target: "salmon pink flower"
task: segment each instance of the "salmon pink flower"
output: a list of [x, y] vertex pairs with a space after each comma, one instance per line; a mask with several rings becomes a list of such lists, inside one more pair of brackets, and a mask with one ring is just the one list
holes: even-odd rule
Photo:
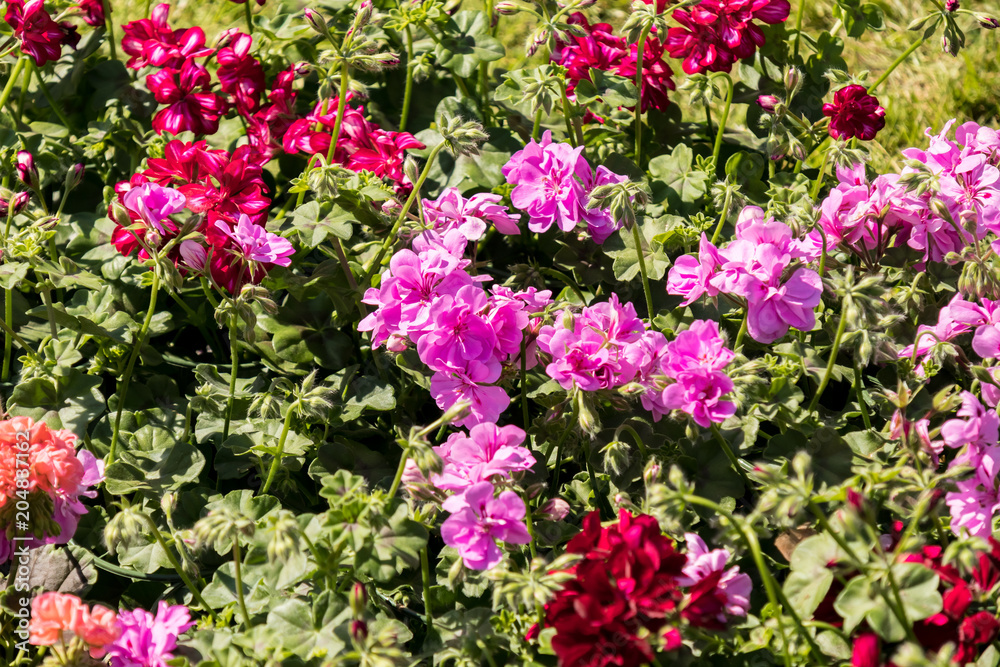
[[524, 522], [526, 508], [520, 497], [512, 491], [505, 491], [495, 498], [493, 484], [483, 481], [468, 487], [463, 494], [450, 497], [442, 507], [453, 514], [442, 524], [441, 531], [445, 544], [457, 549], [466, 567], [477, 570], [489, 570], [502, 560], [503, 554], [496, 541], [514, 544], [526, 544], [532, 541]]
[[844, 140], [854, 138], [871, 141], [885, 125], [885, 110], [880, 106], [877, 98], [869, 94], [863, 86], [852, 84], [838, 90], [834, 96], [834, 101], [823, 105], [823, 115], [831, 118], [829, 132], [833, 138]]

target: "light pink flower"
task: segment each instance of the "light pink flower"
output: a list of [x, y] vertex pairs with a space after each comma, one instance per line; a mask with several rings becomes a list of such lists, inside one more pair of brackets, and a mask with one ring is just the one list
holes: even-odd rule
[[[124, 196], [122, 201], [126, 207], [137, 214], [148, 229], [153, 229], [162, 236], [168, 232], [163, 223], [171, 215], [183, 209], [186, 205], [186, 197], [176, 189], [165, 187], [152, 183], [144, 183], [129, 190]], [[169, 223], [173, 229], [173, 223]]]
[[724, 599], [725, 614], [719, 613], [718, 621], [726, 623], [726, 614], [734, 616], [746, 616], [750, 606], [749, 598], [752, 588], [752, 583], [749, 576], [740, 572], [738, 567], [725, 568], [731, 555], [724, 549], [708, 550], [706, 543], [697, 534], [687, 533], [685, 539], [687, 550], [687, 562], [682, 570], [685, 575], [677, 580], [680, 586], [692, 586], [718, 572], [722, 572], [717, 585], [717, 589]]
[[497, 545], [495, 540], [515, 544], [527, 544], [532, 540], [523, 521], [526, 511], [524, 503], [514, 491], [504, 491], [495, 499], [493, 485], [488, 482], [481, 482], [469, 487], [463, 494], [450, 497], [442, 507], [453, 514], [442, 525], [441, 531], [445, 544], [457, 549], [466, 567], [478, 570], [488, 570], [498, 564], [504, 554]]

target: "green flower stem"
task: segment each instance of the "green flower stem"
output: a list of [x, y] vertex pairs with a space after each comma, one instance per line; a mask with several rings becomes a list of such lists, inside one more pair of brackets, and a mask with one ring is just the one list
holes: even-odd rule
[[[573, 411], [569, 422], [560, 435], [555, 445], [556, 454], [554, 474], [551, 489], [556, 496], [559, 491], [559, 481], [563, 449], [564, 444], [567, 437], [577, 424], [579, 416], [579, 403], [575, 397], [571, 399], [573, 403]], [[545, 459], [547, 463], [553, 448], [551, 443], [545, 452]]]
[[348, 89], [350, 80], [348, 64], [345, 59], [341, 66], [340, 86], [338, 96], [338, 100], [337, 115], [330, 144], [327, 155], [327, 164], [332, 163], [339, 140], [346, 106]]
[[528, 544], [530, 556], [533, 560], [536, 556], [536, 548], [535, 543], [536, 539], [533, 524], [532, 512], [530, 507], [526, 507], [525, 522], [527, 531], [531, 539]]
[[231, 372], [223, 434], [223, 442], [229, 437], [231, 421], [234, 407], [235, 393], [239, 368], [239, 359], [237, 335], [237, 319], [234, 313], [230, 318], [229, 323], [229, 341], [231, 361]]
[[638, 224], [633, 224], [631, 230], [637, 256], [646, 302], [649, 321], [651, 324], [655, 314], [647, 269], [643, 249], [642, 240], [638, 228]]
[[[4, 327], [5, 331], [4, 342], [4, 356], [2, 370], [2, 374], [0, 374], [0, 380], [6, 382], [9, 378], [12, 350], [12, 345], [13, 339], [17, 338], [20, 345], [27, 350], [29, 349], [13, 330], [13, 313], [12, 306], [13, 288], [5, 288], [5, 300]], [[8, 204], [8, 211], [4, 239], [4, 246], [9, 237], [11, 222], [14, 215], [14, 207]]]
[[[107, 39], [110, 51], [111, 60], [117, 60], [116, 49], [116, 42], [114, 32], [113, 22], [111, 16], [112, 10], [110, 0], [102, 0], [105, 22], [105, 26], [107, 33]], [[149, 2], [147, 1], [146, 10], [146, 16], [149, 16]]]
[[723, 436], [717, 424], [713, 423], [711, 426], [711, 430], [716, 440], [730, 462], [732, 466], [739, 475], [745, 487], [746, 491], [752, 493], [754, 488], [751, 482], [740, 464], [739, 460], [734, 453], [728, 443]]
[[243, 3], [244, 9], [245, 20], [247, 25], [248, 34], [252, 35], [253, 33], [252, 10], [250, 4], [250, 0], [247, 0]]
[[540, 133], [542, 113], [542, 109], [540, 108], [536, 111], [534, 119], [531, 137], [535, 142], [539, 141], [540, 137]]
[[247, 609], [243, 592], [242, 571], [242, 557], [238, 534], [234, 536], [233, 545], [234, 577], [238, 603], [245, 627], [249, 629], [252, 625]]
[[527, 339], [523, 335], [520, 347], [520, 386], [521, 392], [520, 399], [523, 421], [523, 429], [527, 431], [530, 423], [528, 401], [527, 392], [528, 394], [526, 372], [526, 355]]
[[440, 142], [431, 152], [428, 156], [425, 166], [404, 205], [397, 219], [377, 254], [365, 269], [363, 285], [368, 286], [375, 271], [380, 267], [383, 260], [390, 247], [394, 244], [400, 228], [429, 174], [431, 168], [437, 156], [444, 147], [446, 142]]
[[818, 197], [827, 171], [829, 160], [829, 150], [824, 155], [824, 156], [819, 173], [811, 191], [811, 198], [815, 201]]
[[[918, 642], [911, 625], [907, 619], [899, 588], [891, 569], [891, 562], [886, 572], [894, 600], [889, 598], [884, 589], [882, 593], [883, 599], [903, 626], [910, 641]], [[822, 511], [811, 499], [808, 503], [809, 509], [816, 518], [823, 530], [832, 537], [838, 546], [858, 568], [862, 569], [863, 562], [855, 553], [851, 547], [840, 534], [835, 531]]]
[[291, 419], [298, 407], [298, 403], [293, 403], [287, 409], [281, 433], [279, 437], [278, 450], [273, 459], [265, 482], [260, 491], [260, 495], [264, 495], [269, 491], [281, 462], [287, 437], [290, 430]]
[[580, 300], [582, 305], [586, 305], [587, 301], [581, 289], [570, 276], [556, 269], [550, 268], [542, 268], [541, 271], [544, 275], [548, 275], [559, 280], [569, 287]]
[[926, 31], [924, 34], [901, 54], [882, 74], [868, 89], [869, 94], [872, 94], [874, 90], [880, 86], [896, 68], [923, 44], [927, 39], [929, 35]]
[[[755, 533], [751, 530], [745, 530], [738, 519], [732, 514], [716, 503], [698, 496], [684, 495], [683, 500], [688, 503], [705, 507], [726, 518], [734, 528], [750, 552], [760, 575], [770, 602], [775, 607], [781, 606], [783, 612], [790, 616], [799, 634], [809, 647], [815, 661], [821, 665], [829, 665], [827, 657], [820, 649], [795, 610], [789, 603], [782, 589], [777, 584], [765, 561]], [[777, 616], [782, 636], [784, 633], [781, 616]]]
[[811, 413], [815, 409], [831, 378], [836, 359], [845, 330], [846, 330], [847, 320], [846, 314], [849, 309], [850, 299], [850, 295], [845, 295], [840, 318], [833, 344], [823, 378], [818, 388], [809, 405], [809, 410]]
[[140, 581], [147, 581], [170, 582], [181, 581], [181, 579], [177, 574], [165, 573], [145, 573], [120, 567], [98, 556], [85, 547], [71, 539], [71, 544], [85, 551], [92, 558], [95, 565], [98, 569], [120, 576]]
[[[44, 97], [64, 127], [72, 130], [72, 125], [66, 117], [63, 112], [60, 105], [55, 101], [41, 75], [41, 72], [35, 64], [33, 59], [28, 59], [28, 65], [34, 73]], [[110, 15], [106, 13], [106, 21], [110, 24]], [[44, 201], [40, 194], [39, 198]]]
[[54, 309], [52, 298], [52, 291], [50, 287], [41, 287], [40, 290], [43, 302], [46, 308], [47, 316], [50, 332], [52, 339], [56, 339], [58, 335], [58, 330], [55, 322]]
[[806, 0], [800, 0], [797, 11], [795, 29], [796, 33], [793, 43], [793, 60], [798, 58], [799, 52], [800, 40], [804, 14], [804, 9], [806, 4]]
[[872, 425], [867, 406], [863, 397], [863, 377], [860, 366], [856, 361], [854, 367], [854, 384], [857, 398], [862, 416], [866, 429], [871, 429]]
[[566, 84], [564, 79], [560, 78], [559, 82], [561, 94], [561, 101], [566, 129], [568, 139], [572, 146], [576, 147], [581, 145], [575, 133], [571, 119], [571, 115]]
[[415, 66], [412, 32], [409, 25], [404, 27], [404, 32], [406, 43], [407, 60], [406, 71], [406, 80], [405, 84], [403, 106], [399, 128], [400, 133], [405, 131], [409, 117]]
[[748, 328], [748, 307], [744, 309], [744, 316], [735, 341], [734, 351], [739, 352], [742, 348], [743, 340]]
[[715, 230], [711, 239], [711, 243], [715, 244], [720, 236], [724, 225], [728, 217], [730, 211], [732, 200], [732, 189], [727, 186], [722, 209]]
[[643, 66], [644, 46], [649, 33], [651, 26], [647, 26], [643, 28], [637, 43], [637, 58], [635, 80], [635, 84], [637, 91], [637, 102], [634, 109], [635, 119], [635, 156], [636, 164], [642, 167], [642, 101]]
[[627, 424], [621, 424], [616, 429], [614, 437], [614, 440], [619, 440], [621, 432], [627, 432], [631, 434], [640, 452], [641, 456], [644, 460], [648, 458], [648, 451], [643, 440], [635, 429], [631, 426]]
[[723, 138], [729, 116], [734, 94], [734, 83], [729, 75], [723, 73], [718, 76], [726, 81], [728, 87], [722, 114], [719, 121], [716, 137], [713, 150], [713, 163], [718, 170], [718, 160], [720, 155]]
[[148, 525], [155, 539], [166, 555], [172, 567], [177, 573], [198, 604], [202, 606], [214, 622], [219, 622], [212, 608], [206, 603], [199, 590], [194, 584], [188, 575], [183, 569], [172, 550], [167, 544], [158, 527], [151, 517], [143, 513], [139, 513]]
[[431, 604], [430, 589], [431, 585], [429, 559], [428, 551], [429, 547], [425, 546], [421, 553], [422, 596], [425, 608], [425, 617], [428, 630], [433, 627], [433, 617]]
[[27, 63], [29, 56], [23, 55], [16, 61], [11, 71], [7, 82], [0, 96], [0, 108], [5, 108], [12, 92], [19, 75]]
[[143, 346], [155, 311], [157, 297], [160, 285], [160, 278], [158, 269], [154, 268], [149, 307], [139, 333], [133, 341], [133, 348], [127, 364], [124, 376], [119, 386], [118, 397], [118, 404], [109, 453], [106, 465], [110, 466], [114, 463], [120, 434], [120, 426], [123, 409], [135, 364]]
[[394, 498], [398, 491], [410, 452], [410, 447], [406, 446], [403, 450], [395, 475], [389, 490], [389, 498]]

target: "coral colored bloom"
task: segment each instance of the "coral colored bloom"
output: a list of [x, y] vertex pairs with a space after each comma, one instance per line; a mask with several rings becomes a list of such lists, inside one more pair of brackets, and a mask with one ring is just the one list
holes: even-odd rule
[[33, 598], [31, 603], [30, 644], [38, 646], [53, 646], [63, 641], [64, 633], [74, 633], [76, 628], [81, 626], [87, 611], [86, 607], [78, 597], [74, 595], [55, 592], [44, 592]]
[[112, 667], [166, 667], [166, 661], [171, 660], [175, 657], [172, 652], [177, 647], [177, 638], [196, 624], [190, 620], [189, 610], [181, 605], [171, 605], [161, 600], [158, 604], [156, 616], [142, 609], [119, 612], [119, 620], [121, 635], [108, 648]]
[[38, 67], [60, 57], [62, 45], [66, 36], [64, 29], [54, 21], [44, 7], [44, 0], [8, 0], [4, 18], [13, 30], [14, 37], [18, 39], [21, 51], [32, 58]]
[[100, 605], [95, 605], [84, 614], [82, 621], [73, 631], [89, 646], [90, 657], [97, 659], [103, 658], [106, 654], [108, 645], [119, 637], [121, 630], [118, 624], [118, 616], [115, 611]]
[[823, 105], [823, 115], [831, 118], [829, 132], [832, 137], [844, 140], [854, 138], [871, 141], [885, 125], [885, 109], [880, 106], [877, 98], [869, 94], [863, 86], [852, 84], [838, 90], [834, 96], [834, 101]]
[[477, 570], [488, 570], [499, 563], [504, 554], [495, 542], [498, 541], [514, 544], [526, 544], [532, 541], [524, 522], [526, 510], [524, 503], [514, 491], [504, 491], [494, 499], [494, 486], [488, 482], [481, 482], [468, 487], [463, 494], [449, 498], [442, 506], [453, 514], [442, 524], [441, 533], [446, 544], [457, 549], [466, 567]]

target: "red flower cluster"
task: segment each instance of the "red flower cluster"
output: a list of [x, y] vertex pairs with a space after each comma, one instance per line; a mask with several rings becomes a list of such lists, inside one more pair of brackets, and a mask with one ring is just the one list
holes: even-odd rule
[[786, 20], [790, 11], [789, 0], [704, 0], [690, 9], [680, 9], [673, 12], [672, 16], [681, 26], [668, 29], [667, 50], [672, 58], [683, 59], [683, 68], [686, 73], [691, 74], [707, 71], [728, 72], [738, 60], [751, 57], [757, 48], [765, 43], [764, 34], [754, 20], [769, 24], [776, 24]]
[[67, 45], [75, 49], [80, 39], [76, 26], [68, 22], [57, 23], [44, 8], [44, 0], [8, 0], [4, 18], [13, 30], [13, 35], [19, 40], [21, 52], [33, 58], [37, 66], [41, 66], [60, 57], [62, 46]]
[[[958, 666], [974, 663], [983, 649], [996, 638], [1000, 629], [1000, 621], [989, 611], [972, 609], [975, 601], [985, 599], [1000, 580], [1000, 542], [991, 539], [991, 552], [978, 554], [978, 565], [965, 578], [955, 566], [942, 564], [942, 547], [934, 545], [924, 547], [920, 553], [903, 555], [902, 561], [924, 564], [939, 576], [943, 605], [942, 611], [928, 618], [914, 623], [914, 633], [922, 647], [927, 651], [936, 652], [949, 642], [957, 647], [953, 659]], [[854, 636], [851, 666], [856, 667], [894, 667], [892, 661], [884, 660], [881, 642], [877, 635], [863, 624]], [[842, 627], [842, 620], [833, 609], [833, 602], [845, 586], [839, 582], [835, 582], [814, 614], [814, 619]], [[847, 573], [846, 578], [850, 579], [852, 573]]]
[[885, 125], [885, 109], [880, 106], [877, 98], [869, 94], [862, 85], [852, 84], [840, 89], [835, 93], [833, 103], [823, 104], [823, 115], [830, 117], [829, 134], [836, 139], [847, 139], [856, 138], [864, 140], [872, 140]]
[[[408, 191], [411, 185], [402, 170], [405, 149], [421, 149], [426, 146], [407, 132], [393, 132], [382, 130], [365, 119], [363, 107], [354, 108], [345, 103], [344, 117], [333, 161], [355, 171], [367, 170], [382, 178], [387, 178], [395, 182], [399, 188]], [[283, 149], [289, 153], [327, 154], [333, 140], [332, 133], [336, 125], [339, 97], [319, 102], [311, 114], [292, 123], [283, 137]], [[350, 93], [346, 101], [352, 100]]]
[[[199, 135], [209, 135], [218, 131], [219, 121], [231, 108], [254, 125], [256, 138], [266, 135], [266, 140], [254, 143], [256, 151], [270, 159], [275, 152], [269, 136], [285, 131], [289, 125], [283, 118], [292, 113], [294, 98], [291, 87], [296, 69], [280, 74], [274, 85], [281, 93], [282, 104], [275, 110], [273, 100], [262, 116], [261, 99], [266, 87], [265, 73], [261, 63], [250, 54], [252, 37], [233, 29], [222, 34], [215, 49], [207, 47], [205, 34], [201, 28], [171, 29], [167, 21], [170, 5], [164, 2], [156, 7], [149, 18], [131, 22], [123, 26], [122, 48], [130, 57], [127, 66], [137, 70], [147, 66], [160, 68], [146, 77], [147, 86], [159, 104], [164, 105], [152, 120], [156, 132], [176, 134], [187, 130]], [[197, 59], [214, 56], [219, 64], [217, 75], [219, 87], [215, 90], [211, 74]]]
[[[572, 93], [580, 80], [590, 80], [590, 69], [596, 69], [622, 76], [634, 81], [636, 73], [638, 45], [628, 45], [625, 40], [612, 34], [612, 27], [607, 23], [589, 24], [582, 13], [574, 13], [569, 19], [569, 23], [581, 26], [588, 34], [584, 37], [569, 35], [570, 42], [558, 41], [550, 59], [567, 69], [567, 92]], [[650, 109], [663, 110], [669, 105], [668, 92], [676, 87], [671, 78], [673, 72], [664, 60], [664, 47], [654, 35], [645, 41], [643, 53], [643, 75], [641, 106], [642, 112]]]
[[551, 643], [562, 667], [638, 666], [652, 661], [654, 645], [662, 650], [673, 650], [681, 646], [681, 635], [676, 626], [683, 621], [704, 629], [723, 630], [728, 613], [741, 613], [733, 608], [735, 587], [750, 591], [750, 580], [735, 568], [724, 569], [726, 557], [725, 551], [706, 552], [704, 543], [696, 536], [688, 535], [689, 554], [678, 553], [672, 540], [663, 535], [655, 519], [647, 515], [634, 516], [622, 509], [617, 523], [605, 528], [601, 524], [598, 512], [592, 512], [583, 520], [583, 531], [567, 544], [567, 553], [582, 554], [583, 559], [569, 571], [575, 575], [546, 607], [545, 626], [557, 628]]
[[[119, 205], [127, 214], [132, 227], [119, 226], [113, 234], [112, 241], [118, 251], [129, 256], [138, 249], [140, 258], [148, 258], [138, 239], [148, 242], [149, 229], [144, 225], [141, 212], [127, 205], [126, 194], [132, 189], [150, 183], [175, 189], [185, 196], [187, 209], [204, 216], [197, 229], [205, 236], [209, 251], [192, 242], [184, 242], [174, 247], [170, 256], [179, 267], [199, 270], [204, 269], [207, 260], [213, 278], [218, 285], [234, 293], [250, 280], [258, 283], [266, 271], [250, 274], [233, 246], [233, 238], [225, 231], [234, 229], [242, 215], [247, 216], [251, 224], [263, 227], [270, 203], [262, 177], [262, 163], [250, 145], [239, 146], [232, 154], [224, 150], [208, 148], [206, 141], [186, 142], [172, 140], [166, 145], [164, 158], [149, 158], [147, 168], [115, 186], [118, 198], [109, 210], [109, 216], [117, 220], [111, 209]], [[168, 241], [178, 233], [177, 227], [163, 220], [164, 233], [160, 233], [159, 243]]]

